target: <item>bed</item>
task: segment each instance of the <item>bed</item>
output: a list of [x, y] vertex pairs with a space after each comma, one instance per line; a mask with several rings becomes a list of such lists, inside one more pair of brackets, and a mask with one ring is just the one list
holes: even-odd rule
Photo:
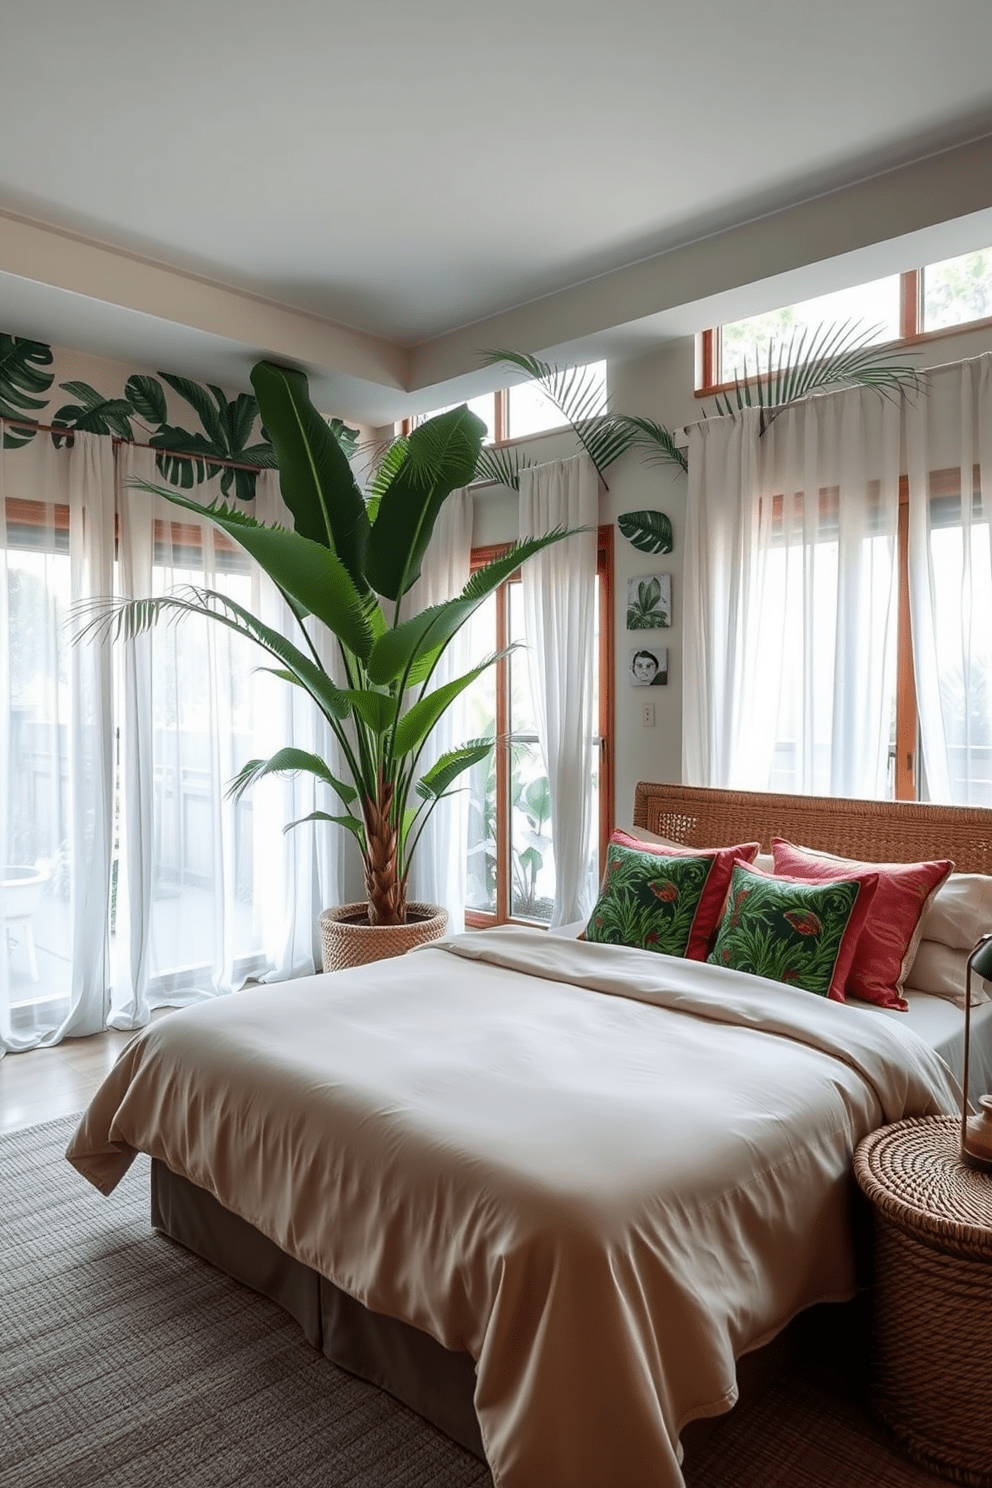
[[[907, 1014], [829, 1001], [759, 977], [642, 951], [514, 929], [473, 933], [391, 963], [249, 991], [160, 1019], [129, 1046], [87, 1111], [67, 1154], [85, 1176], [109, 1193], [138, 1149], [152, 1154], [155, 1226], [285, 1305], [328, 1356], [384, 1386], [489, 1462], [498, 1488], [680, 1485], [680, 1436], [688, 1422], [726, 1412], [737, 1398], [736, 1366], [813, 1304], [850, 1298], [855, 1287], [849, 1159], [860, 1136], [890, 1119], [955, 1110], [962, 1013], [947, 996], [911, 992]], [[635, 795], [634, 826], [692, 848], [786, 836], [809, 847], [875, 862], [951, 857], [962, 874], [992, 874], [992, 811], [706, 791], [643, 783]], [[991, 1004], [974, 1010], [973, 1053], [992, 1071]]]

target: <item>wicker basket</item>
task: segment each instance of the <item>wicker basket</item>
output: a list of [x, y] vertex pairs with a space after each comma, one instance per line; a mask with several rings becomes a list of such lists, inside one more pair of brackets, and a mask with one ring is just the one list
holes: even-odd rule
[[369, 926], [367, 916], [367, 903], [361, 902], [325, 909], [319, 917], [321, 935], [323, 971], [328, 972], [351, 968], [400, 955], [413, 948], [441, 938], [445, 934], [448, 918], [446, 910], [436, 905], [416, 902], [407, 906], [408, 919], [406, 924], [395, 926]]
[[935, 1117], [905, 1121], [878, 1130], [858, 1145], [854, 1174], [874, 1209], [876, 1242], [873, 1292], [872, 1407], [912, 1459], [944, 1476], [977, 1488], [992, 1488], [992, 1416], [985, 1362], [992, 1337], [992, 1179], [963, 1165], [959, 1156], [959, 1118]]

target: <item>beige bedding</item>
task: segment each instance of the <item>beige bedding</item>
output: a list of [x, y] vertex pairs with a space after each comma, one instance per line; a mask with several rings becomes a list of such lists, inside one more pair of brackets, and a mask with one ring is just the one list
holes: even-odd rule
[[153, 1024], [126, 1050], [87, 1111], [67, 1156], [99, 1188], [110, 1193], [138, 1149], [153, 1154], [373, 1309], [409, 1321], [477, 1360], [476, 1407], [488, 1460], [499, 1488], [667, 1488], [681, 1483], [677, 1434], [686, 1420], [727, 1410], [736, 1398], [734, 1358], [765, 1341], [804, 1305], [853, 1292], [848, 1214], [850, 1156], [858, 1138], [883, 1121], [955, 1109], [955, 1085], [944, 1063], [905, 1024], [740, 973], [622, 948], [553, 939], [537, 931], [506, 929], [475, 934], [353, 972], [260, 988], [175, 1013]]

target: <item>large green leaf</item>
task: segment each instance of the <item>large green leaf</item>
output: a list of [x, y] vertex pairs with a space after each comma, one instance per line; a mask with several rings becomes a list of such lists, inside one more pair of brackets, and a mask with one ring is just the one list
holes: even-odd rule
[[[51, 418], [52, 424], [69, 429], [105, 435], [114, 435], [126, 440], [132, 439], [131, 423], [132, 411], [130, 403], [125, 399], [108, 399], [84, 381], [72, 381], [59, 384], [62, 389], [81, 401], [76, 404], [65, 404]], [[56, 444], [61, 443], [61, 435], [52, 435]]]
[[369, 523], [364, 500], [341, 445], [310, 399], [306, 377], [299, 371], [260, 361], [250, 373], [262, 420], [276, 453], [283, 497], [293, 516], [296, 532], [335, 551], [359, 589], [366, 589], [365, 560], [369, 534]]
[[125, 388], [125, 396], [134, 412], [140, 417], [148, 420], [157, 425], [164, 425], [167, 421], [168, 415], [167, 400], [161, 384], [157, 378], [147, 375], [133, 375], [127, 381]]
[[394, 735], [393, 748], [395, 757], [401, 758], [418, 748], [424, 741], [440, 718], [458, 695], [462, 692], [498, 659], [498, 655], [494, 655], [465, 675], [439, 687], [416, 702], [400, 720]]
[[[167, 481], [184, 489], [189, 489], [220, 472], [222, 467], [210, 459], [218, 454], [208, 439], [202, 434], [164, 423], [148, 441], [154, 449], [177, 451], [174, 455], [158, 455], [156, 461], [157, 467]], [[200, 458], [185, 458], [194, 455]]]
[[373, 634], [364, 603], [343, 564], [333, 551], [294, 532], [266, 526], [239, 509], [215, 504], [205, 507], [170, 490], [137, 480], [133, 486], [158, 495], [202, 517], [207, 517], [239, 542], [281, 589], [324, 623], [354, 653], [363, 659], [368, 658], [373, 642]]
[[622, 534], [639, 550], [654, 554], [671, 552], [673, 548], [673, 532], [670, 520], [663, 512], [652, 510], [643, 510], [621, 514], [618, 518], [618, 526]]
[[358, 818], [348, 815], [333, 815], [317, 810], [304, 817], [288, 823], [283, 829], [284, 834], [296, 827], [309, 822], [326, 822], [343, 826], [353, 833], [364, 850], [365, 836], [364, 825]]
[[414, 684], [423, 679], [421, 672], [412, 670], [421, 659], [435, 660], [445, 645], [492, 592], [531, 556], [570, 535], [568, 529], [556, 529], [549, 534], [513, 544], [506, 554], [479, 569], [471, 576], [461, 594], [451, 600], [429, 608], [381, 635], [375, 642], [367, 664], [370, 680], [377, 684], [387, 684], [397, 679], [409, 665], [412, 671], [407, 683]]
[[229, 432], [223, 415], [227, 401], [221, 389], [211, 387], [213, 401], [203, 386], [188, 378], [159, 371], [159, 376], [194, 409], [200, 419], [207, 439], [215, 453], [229, 452]]
[[444, 500], [457, 488], [469, 483], [474, 475], [486, 425], [463, 404], [421, 425], [408, 436], [406, 456], [382, 493], [376, 518], [368, 538], [367, 577], [378, 594], [397, 601], [419, 577], [422, 560]]
[[494, 740], [477, 739], [445, 753], [419, 780], [415, 789], [424, 800], [440, 798], [460, 774], [487, 757], [494, 747]]
[[312, 774], [335, 790], [346, 806], [356, 799], [357, 791], [354, 787], [338, 780], [320, 757], [297, 748], [283, 747], [267, 760], [254, 759], [246, 763], [228, 787], [227, 795], [236, 799], [241, 797], [246, 790], [263, 779], [274, 774], [278, 775], [304, 773]]
[[393, 725], [396, 714], [396, 700], [388, 694], [364, 689], [347, 689], [344, 694], [350, 701], [355, 712], [375, 734], [382, 734]]
[[[3, 333], [0, 337], [0, 417], [15, 420], [19, 417], [34, 420], [47, 403], [46, 395], [53, 381], [53, 373], [43, 370], [51, 365], [53, 358], [51, 347], [44, 343]], [[4, 448], [21, 448], [34, 437], [35, 430], [25, 427], [9, 427], [4, 429], [3, 438]]]

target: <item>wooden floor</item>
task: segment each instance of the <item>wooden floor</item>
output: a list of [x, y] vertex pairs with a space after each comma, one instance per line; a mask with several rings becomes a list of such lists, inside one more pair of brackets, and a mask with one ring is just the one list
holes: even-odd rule
[[[109, 1030], [100, 1034], [84, 1038], [66, 1039], [58, 1046], [5, 1055], [0, 1061], [0, 1132], [15, 1130], [82, 1111], [134, 1033]], [[169, 1010], [161, 1009], [153, 1017], [164, 1015]]]

